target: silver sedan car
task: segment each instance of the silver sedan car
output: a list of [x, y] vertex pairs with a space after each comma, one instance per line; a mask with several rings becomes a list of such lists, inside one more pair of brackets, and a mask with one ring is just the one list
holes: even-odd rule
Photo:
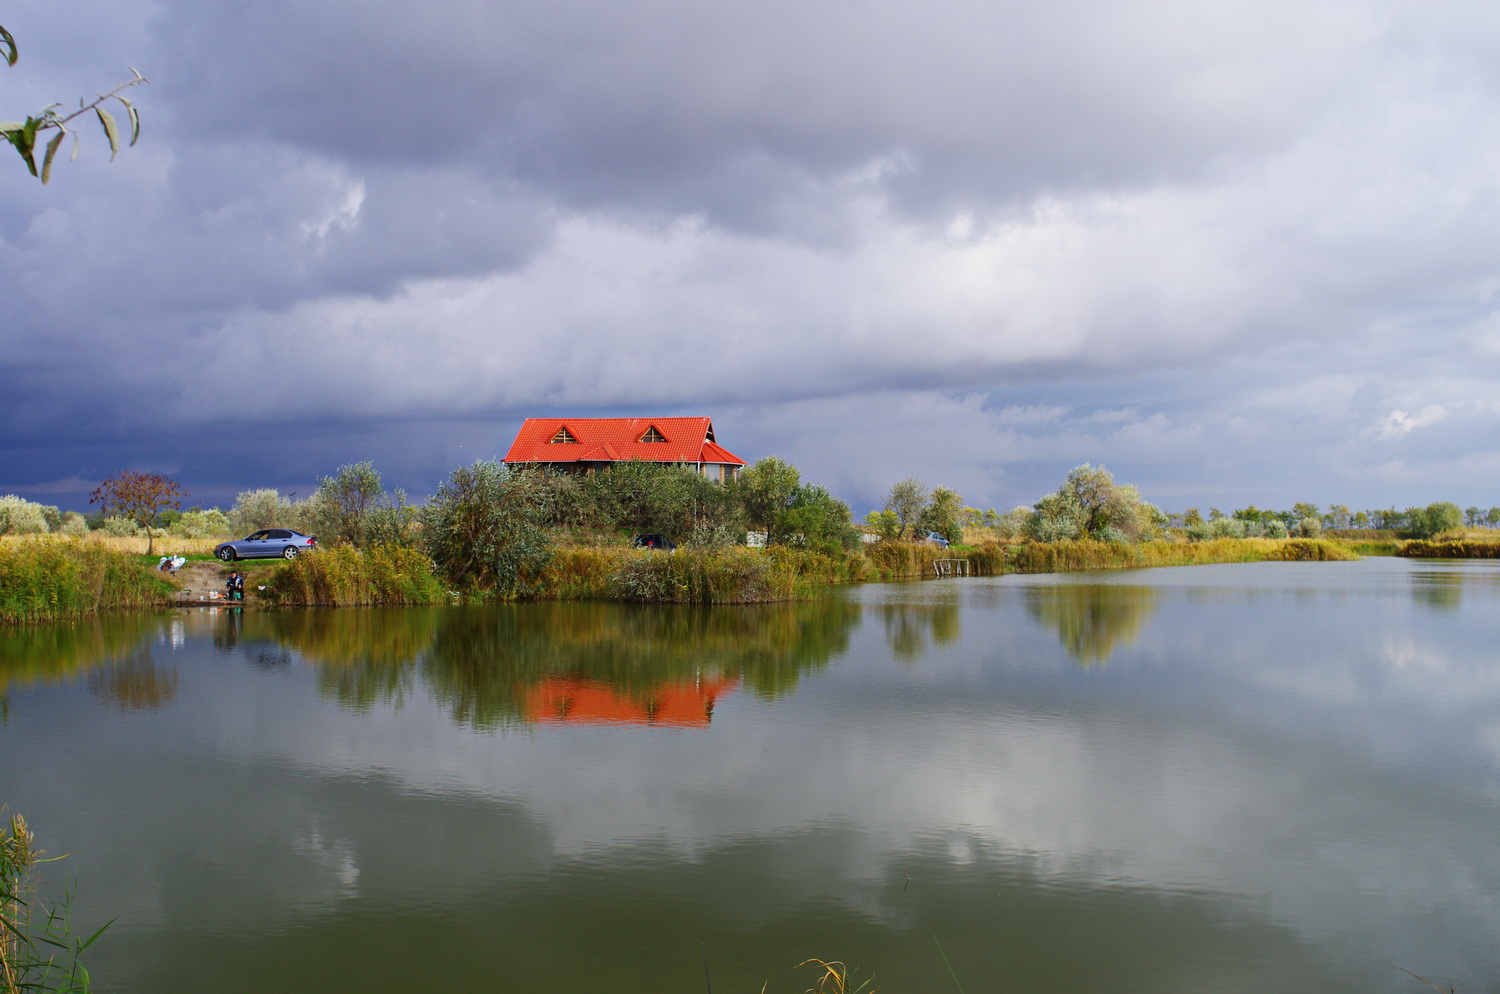
[[286, 529], [261, 529], [242, 539], [217, 545], [213, 554], [222, 561], [230, 562], [240, 558], [279, 558], [292, 559], [304, 552], [313, 551], [316, 547], [316, 538]]

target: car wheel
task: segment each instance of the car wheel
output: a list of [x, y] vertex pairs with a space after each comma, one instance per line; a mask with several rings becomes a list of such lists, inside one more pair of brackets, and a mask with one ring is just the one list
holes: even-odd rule
[[221, 561], [228, 562], [233, 562], [236, 558], [235, 550], [231, 547], [227, 546], [217, 550], [216, 555]]
[[289, 560], [295, 559], [299, 553], [297, 548], [293, 546], [286, 546], [282, 553], [282, 558]]

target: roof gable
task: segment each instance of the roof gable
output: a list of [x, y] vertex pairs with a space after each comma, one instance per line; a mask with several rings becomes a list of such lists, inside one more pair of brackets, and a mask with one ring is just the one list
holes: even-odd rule
[[678, 418], [527, 418], [503, 461], [508, 463], [529, 462], [606, 462], [635, 460], [672, 463], [719, 463], [742, 466], [745, 462], [716, 443], [711, 419], [704, 417]]

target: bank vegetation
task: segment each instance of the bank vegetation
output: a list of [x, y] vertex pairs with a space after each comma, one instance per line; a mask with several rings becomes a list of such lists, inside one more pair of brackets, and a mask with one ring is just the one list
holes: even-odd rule
[[[159, 551], [205, 557], [220, 539], [266, 527], [290, 527], [318, 536], [320, 551], [268, 569], [258, 600], [280, 606], [402, 605], [535, 599], [588, 599], [695, 604], [742, 604], [803, 598], [823, 585], [933, 577], [938, 559], [966, 560], [970, 575], [1137, 568], [1226, 562], [1335, 560], [1371, 554], [1490, 556], [1497, 542], [1455, 531], [1467, 522], [1488, 524], [1488, 513], [1441, 503], [1381, 517], [1379, 525], [1401, 524], [1405, 530], [1327, 530], [1322, 525], [1348, 525], [1358, 517], [1337, 508], [1321, 518], [1311, 504], [1276, 513], [1247, 507], [1229, 515], [1167, 514], [1101, 467], [1085, 464], [1068, 473], [1056, 491], [1004, 514], [966, 507], [957, 491], [908, 477], [893, 484], [881, 507], [856, 524], [847, 504], [802, 478], [796, 467], [772, 456], [746, 468], [737, 480], [714, 482], [690, 469], [633, 461], [593, 475], [547, 474], [485, 460], [454, 470], [425, 503], [412, 503], [401, 490], [387, 491], [370, 462], [342, 466], [300, 502], [269, 489], [241, 492], [233, 507], [158, 511], [153, 521]], [[0, 622], [30, 622], [163, 604], [171, 591], [142, 558], [154, 539], [128, 518], [88, 519], [12, 497], [0, 498]], [[634, 548], [633, 536], [653, 535], [675, 551]]]

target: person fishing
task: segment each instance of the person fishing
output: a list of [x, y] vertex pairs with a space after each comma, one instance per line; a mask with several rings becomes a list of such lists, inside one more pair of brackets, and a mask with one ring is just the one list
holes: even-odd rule
[[232, 572], [226, 583], [227, 592], [229, 600], [238, 601], [243, 601], [244, 597], [244, 578], [236, 571]]

